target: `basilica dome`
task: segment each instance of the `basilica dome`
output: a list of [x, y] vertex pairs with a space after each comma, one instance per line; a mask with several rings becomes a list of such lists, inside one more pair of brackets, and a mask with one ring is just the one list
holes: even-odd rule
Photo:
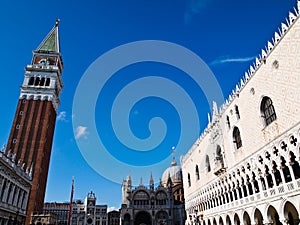
[[173, 184], [175, 185], [183, 182], [182, 177], [182, 171], [180, 166], [178, 166], [174, 158], [173, 159], [171, 166], [166, 169], [163, 174], [161, 180], [162, 186], [166, 187], [168, 181], [169, 175], [171, 179]]

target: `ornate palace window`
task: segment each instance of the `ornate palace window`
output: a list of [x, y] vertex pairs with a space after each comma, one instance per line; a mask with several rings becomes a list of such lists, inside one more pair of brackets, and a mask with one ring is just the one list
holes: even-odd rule
[[233, 142], [237, 150], [238, 149], [241, 147], [242, 147], [242, 142], [240, 132], [238, 128], [239, 127], [234, 127], [233, 134]]
[[273, 105], [272, 101], [269, 97], [265, 97], [262, 99], [261, 106], [261, 115], [264, 120], [264, 122], [266, 126], [273, 122], [277, 118], [276, 116], [275, 109]]
[[221, 163], [223, 163], [223, 157], [221, 147], [218, 145], [217, 147], [215, 156], [215, 160]]
[[236, 104], [235, 106], [235, 112], [237, 120], [241, 119], [240, 118], [240, 115], [238, 106]]
[[207, 154], [205, 160], [206, 171], [209, 172], [211, 171], [211, 169], [209, 157]]
[[226, 123], [228, 127], [229, 130], [231, 125], [230, 124], [230, 120], [228, 114], [226, 117]]
[[190, 174], [188, 172], [188, 185], [190, 188], [191, 184]]
[[199, 180], [200, 178], [198, 165], [196, 165], [196, 172], [195, 170], [196, 175], [196, 179]]

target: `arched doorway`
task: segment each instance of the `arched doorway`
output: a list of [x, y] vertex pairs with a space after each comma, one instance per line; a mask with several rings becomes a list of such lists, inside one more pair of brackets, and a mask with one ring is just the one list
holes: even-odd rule
[[152, 224], [152, 220], [150, 214], [148, 212], [144, 211], [141, 211], [137, 213], [135, 217], [134, 224], [135, 225], [150, 225]]
[[296, 208], [295, 207], [292, 203], [288, 202], [286, 202], [284, 208], [284, 216], [286, 220], [287, 220], [289, 225], [296, 225], [296, 224], [298, 225], [300, 221], [299, 219], [299, 215]]
[[259, 209], [255, 209], [254, 216], [254, 218], [255, 224], [259, 225], [263, 225], [263, 218], [262, 214]]
[[267, 214], [269, 222], [270, 222], [274, 225], [282, 225], [282, 224], [279, 219], [279, 215], [275, 208], [272, 206], [271, 205], [268, 209]]
[[240, 220], [237, 214], [235, 214], [234, 217], [234, 225], [240, 225], [240, 223], [241, 225]]
[[251, 222], [249, 214], [246, 212], [244, 212], [243, 219], [244, 225], [251, 225]]

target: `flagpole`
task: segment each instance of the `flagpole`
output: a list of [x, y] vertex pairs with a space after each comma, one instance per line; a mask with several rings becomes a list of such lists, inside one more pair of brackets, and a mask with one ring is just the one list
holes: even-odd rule
[[72, 177], [72, 186], [70, 198], [69, 208], [68, 217], [68, 221], [67, 225], [70, 225], [71, 221], [72, 209], [73, 196], [74, 192], [74, 177]]

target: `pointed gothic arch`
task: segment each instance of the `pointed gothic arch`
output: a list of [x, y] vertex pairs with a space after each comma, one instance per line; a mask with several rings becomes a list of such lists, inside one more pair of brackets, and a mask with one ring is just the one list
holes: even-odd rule
[[218, 225], [224, 225], [222, 217], [220, 215], [219, 220], [219, 221]]
[[243, 215], [243, 224], [246, 225], [251, 225], [251, 220], [249, 214], [245, 211]]
[[238, 215], [235, 213], [234, 218], [234, 225], [241, 225], [240, 219]]
[[214, 217], [213, 220], [213, 225], [217, 225], [216, 219]]
[[290, 162], [288, 162], [292, 165], [292, 169], [294, 173], [295, 179], [299, 179], [300, 177], [300, 167], [295, 155], [292, 151], [289, 152]]
[[260, 210], [256, 208], [254, 212], [254, 218], [255, 224], [262, 225], [263, 223], [263, 218], [262, 214]]
[[282, 225], [282, 224], [279, 219], [279, 215], [276, 209], [271, 205], [270, 205], [267, 210], [267, 214], [268, 222], [273, 224], [276, 225]]
[[295, 206], [291, 202], [287, 201], [284, 206], [284, 216], [286, 220], [289, 225], [298, 225], [300, 221], [299, 214]]
[[231, 224], [231, 220], [228, 214], [226, 217], [226, 225], [231, 225], [232, 223]]

